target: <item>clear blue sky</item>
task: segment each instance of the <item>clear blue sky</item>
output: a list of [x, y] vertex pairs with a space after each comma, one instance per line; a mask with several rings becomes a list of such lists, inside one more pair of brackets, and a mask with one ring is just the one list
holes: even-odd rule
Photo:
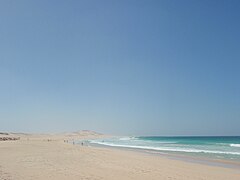
[[187, 1], [171, 0], [108, 0], [84, 0], [64, 1], [56, 0], [22, 1], [0, 0], [0, 131], [49, 132], [75, 131], [82, 129], [89, 129], [105, 133], [135, 135], [240, 135], [240, 0], [191, 0]]

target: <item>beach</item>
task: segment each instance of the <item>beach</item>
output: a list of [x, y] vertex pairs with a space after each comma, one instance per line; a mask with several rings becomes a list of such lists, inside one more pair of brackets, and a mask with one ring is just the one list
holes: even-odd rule
[[226, 162], [228, 164], [236, 164], [240, 169], [240, 137], [238, 136], [169, 136], [171, 137], [163, 136], [128, 136], [113, 137], [105, 138], [101, 139], [89, 140], [90, 143], [109, 147], [124, 148], [145, 151], [162, 154], [174, 155], [184, 157], [187, 159], [199, 159], [200, 161], [204, 160], [212, 162]]
[[83, 146], [78, 144], [67, 143], [66, 140], [96, 138], [100, 138], [104, 135], [95, 134], [90, 132], [81, 132], [81, 133], [50, 135], [45, 134], [43, 135], [15, 134], [16, 137], [20, 137], [20, 140], [8, 141], [0, 141], [0, 179], [9, 180], [31, 180], [29, 179], [43, 180], [47, 179], [52, 180], [62, 180], [69, 179], [73, 180], [82, 179], [137, 179], [174, 179], [185, 180], [200, 179], [198, 180], [209, 179], [236, 180], [240, 178], [240, 169], [221, 167], [189, 162], [173, 159], [163, 156], [149, 154], [135, 151], [131, 151], [120, 149], [88, 146], [84, 144]]

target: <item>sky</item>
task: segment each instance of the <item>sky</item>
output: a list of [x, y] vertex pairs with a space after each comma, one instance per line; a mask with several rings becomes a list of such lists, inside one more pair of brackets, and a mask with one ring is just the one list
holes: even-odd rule
[[50, 133], [75, 131], [86, 129], [108, 134], [121, 135], [240, 135], [240, 10], [240, 1], [236, 0], [103, 0], [43, 0], [39, 1], [23, 0], [0, 0], [0, 131]]

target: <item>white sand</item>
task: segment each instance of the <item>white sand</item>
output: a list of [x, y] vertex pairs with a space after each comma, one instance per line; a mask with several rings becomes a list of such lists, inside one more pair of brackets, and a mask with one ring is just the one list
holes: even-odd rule
[[83, 133], [77, 133], [57, 135], [12, 135], [15, 136], [21, 136], [21, 140], [15, 141], [0, 141], [0, 180], [72, 180], [89, 179], [87, 180], [102, 179], [111, 180], [118, 179], [125, 180], [129, 179], [146, 180], [154, 179], [159, 180], [177, 179], [182, 180], [202, 180], [206, 179], [227, 180], [240, 180], [240, 170], [220, 167], [217, 167], [169, 159], [166, 157], [150, 155], [144, 153], [138, 152], [105, 148], [89, 147], [64, 143], [64, 139], [74, 139], [99, 137], [93, 133], [85, 132]]

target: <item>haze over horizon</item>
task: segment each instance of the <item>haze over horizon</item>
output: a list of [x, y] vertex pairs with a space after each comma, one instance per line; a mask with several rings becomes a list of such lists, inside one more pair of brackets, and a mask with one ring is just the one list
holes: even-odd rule
[[91, 0], [71, 1], [56, 0], [46, 1], [10, 0], [0, 2], [0, 131], [25, 132], [67, 132], [87, 129], [109, 134], [126, 135], [240, 135], [240, 34], [240, 1], [236, 0], [227, 1], [223, 0], [181, 0], [158, 0], [103, 1]]

